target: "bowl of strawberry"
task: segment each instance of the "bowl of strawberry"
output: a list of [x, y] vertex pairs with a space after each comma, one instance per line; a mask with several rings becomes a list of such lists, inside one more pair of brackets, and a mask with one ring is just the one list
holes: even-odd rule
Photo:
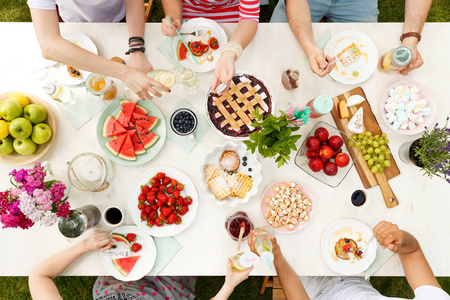
[[296, 156], [295, 161], [296, 165], [308, 174], [320, 181], [331, 187], [337, 187], [344, 179], [352, 167], [354, 163], [345, 146], [343, 136], [347, 140], [352, 140], [358, 145], [352, 138], [335, 127], [320, 120], [308, 134], [302, 144]]
[[146, 171], [137, 179], [133, 185], [128, 204], [134, 222], [142, 229], [149, 231], [150, 235], [157, 236], [169, 236], [177, 234], [184, 230], [192, 221], [195, 215], [198, 204], [198, 197], [194, 185], [188, 176], [180, 171], [172, 168], [155, 168]]

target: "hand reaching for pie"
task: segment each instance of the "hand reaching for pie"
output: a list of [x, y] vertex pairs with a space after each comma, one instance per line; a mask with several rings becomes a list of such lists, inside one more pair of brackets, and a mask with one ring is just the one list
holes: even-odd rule
[[227, 91], [228, 91], [232, 79], [235, 71], [235, 61], [237, 56], [234, 52], [226, 51], [221, 54], [219, 58], [215, 69], [211, 92], [216, 93], [215, 90], [220, 83], [225, 83], [228, 87], [218, 95], [221, 95]]

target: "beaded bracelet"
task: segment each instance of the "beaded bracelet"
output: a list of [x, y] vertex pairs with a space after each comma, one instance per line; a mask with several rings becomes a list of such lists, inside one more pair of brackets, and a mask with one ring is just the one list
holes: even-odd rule
[[126, 55], [130, 55], [132, 53], [136, 52], [140, 52], [145, 53], [145, 49], [144, 47], [140, 47], [138, 48], [131, 48], [124, 54]]
[[243, 53], [243, 49], [241, 45], [237, 42], [233, 41], [230, 41], [222, 48], [221, 53], [225, 52], [226, 51], [234, 52], [237, 56], [236, 61], [239, 60], [239, 59]]

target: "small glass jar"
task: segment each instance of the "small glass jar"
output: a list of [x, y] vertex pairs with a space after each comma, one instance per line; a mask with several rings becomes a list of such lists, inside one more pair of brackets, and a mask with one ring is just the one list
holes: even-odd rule
[[402, 46], [397, 48], [392, 49], [383, 56], [380, 60], [380, 70], [387, 72], [396, 72], [400, 71], [406, 67], [410, 63], [412, 59], [412, 51], [408, 47]]
[[185, 69], [181, 71], [180, 78], [180, 83], [181, 83], [189, 90], [195, 90], [198, 86], [198, 81], [197, 74], [191, 69]]
[[282, 74], [281, 81], [283, 85], [283, 87], [287, 90], [292, 90], [298, 88], [298, 82], [300, 74], [300, 72], [291, 68], [284, 70]]
[[66, 90], [62, 85], [57, 82], [45, 81], [47, 82], [43, 82], [41, 87], [44, 93], [48, 95], [54, 100], [63, 103], [71, 102], [72, 100], [71, 96], [70, 91]]
[[240, 227], [243, 220], [245, 225], [245, 230], [243, 235], [242, 240], [245, 240], [253, 229], [253, 224], [248, 217], [248, 215], [244, 212], [240, 211], [226, 218], [225, 227], [230, 236], [233, 240], [238, 241], [239, 237], [240, 229]]
[[112, 100], [116, 98], [117, 92], [117, 87], [113, 80], [110, 79], [106, 76], [98, 74], [92, 73], [87, 77], [86, 82], [86, 87], [88, 91], [94, 95], [99, 96], [104, 100]]
[[317, 97], [308, 102], [307, 105], [310, 109], [311, 113], [309, 118], [317, 118], [322, 116], [330, 112], [332, 109], [334, 105], [332, 98], [326, 95], [321, 95]]

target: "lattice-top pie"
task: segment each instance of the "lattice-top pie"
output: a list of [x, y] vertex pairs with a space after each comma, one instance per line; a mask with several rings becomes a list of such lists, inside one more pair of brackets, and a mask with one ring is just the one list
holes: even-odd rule
[[230, 89], [220, 97], [216, 94], [209, 94], [207, 107], [210, 120], [219, 131], [226, 135], [234, 137], [246, 137], [251, 133], [261, 129], [252, 127], [251, 124], [255, 121], [254, 110], [258, 107], [260, 112], [266, 117], [271, 113], [272, 107], [272, 100], [268, 90], [262, 82], [253, 76], [248, 74], [239, 75], [235, 74], [231, 83]]

